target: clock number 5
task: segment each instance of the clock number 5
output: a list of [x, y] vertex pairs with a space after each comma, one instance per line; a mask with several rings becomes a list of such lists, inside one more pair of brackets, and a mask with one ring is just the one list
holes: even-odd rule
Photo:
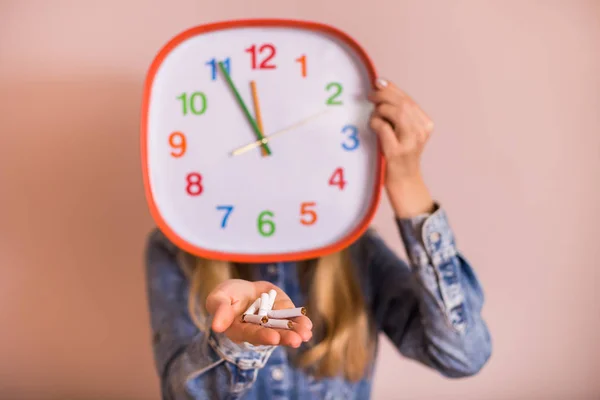
[[356, 126], [352, 125], [347, 125], [342, 128], [342, 133], [345, 133], [350, 132], [349, 136], [348, 134], [348, 138], [352, 141], [350, 145], [346, 142], [342, 143], [342, 146], [345, 150], [350, 151], [355, 150], [359, 145], [358, 130]]
[[[269, 64], [269, 61], [275, 56], [276, 52], [276, 48], [271, 44], [264, 44], [257, 49], [257, 45], [253, 45], [245, 50], [247, 52], [251, 54], [251, 59], [252, 69], [274, 69], [277, 67], [273, 64]], [[257, 68], [257, 53], [260, 54], [266, 53], [266, 57], [262, 61]]]
[[270, 211], [266, 210], [259, 214], [257, 225], [259, 233], [263, 236], [266, 237], [272, 236], [275, 232], [275, 223], [271, 220], [265, 217], [274, 217], [274, 213]]
[[221, 228], [225, 228], [228, 219], [234, 207], [235, 206], [225, 205], [221, 205], [216, 207], [217, 210], [221, 210], [225, 211], [225, 215], [224, 216], [221, 224]]
[[314, 210], [309, 208], [317, 206], [315, 202], [305, 202], [301, 204], [301, 209], [300, 213], [302, 217], [299, 221], [304, 225], [310, 225], [314, 224], [317, 220], [317, 214]]

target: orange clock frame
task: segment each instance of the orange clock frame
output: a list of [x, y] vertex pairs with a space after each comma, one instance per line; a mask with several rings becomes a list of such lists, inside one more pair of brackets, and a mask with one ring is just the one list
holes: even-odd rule
[[381, 197], [381, 192], [384, 180], [385, 160], [378, 145], [377, 170], [374, 182], [374, 191], [371, 203], [368, 210], [360, 224], [343, 238], [333, 244], [305, 251], [271, 254], [250, 254], [215, 251], [209, 250], [190, 244], [171, 229], [160, 213], [153, 198], [148, 171], [147, 136], [148, 114], [152, 86], [158, 69], [169, 53], [184, 41], [197, 35], [213, 31], [239, 28], [256, 27], [268, 27], [293, 28], [314, 31], [327, 34], [342, 41], [355, 51], [365, 66], [370, 77], [372, 88], [377, 76], [373, 62], [362, 47], [350, 36], [344, 32], [329, 25], [316, 22], [290, 19], [241, 19], [205, 24], [190, 28], [173, 37], [158, 53], [151, 64], [147, 74], [144, 87], [141, 118], [141, 155], [143, 179], [147, 203], [152, 216], [158, 227], [174, 244], [183, 250], [197, 256], [212, 259], [246, 263], [259, 263], [297, 261], [320, 257], [346, 248], [359, 238], [368, 228], [377, 210]]

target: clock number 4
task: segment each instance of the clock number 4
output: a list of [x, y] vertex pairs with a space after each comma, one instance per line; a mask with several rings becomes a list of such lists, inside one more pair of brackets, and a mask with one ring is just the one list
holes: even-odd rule
[[[215, 57], [209, 61], [205, 64], [211, 67], [211, 78], [212, 80], [216, 80], [217, 76], [218, 66], [218, 62]], [[231, 61], [229, 57], [223, 61], [223, 62], [228, 74], [231, 74]]]
[[196, 172], [188, 174], [186, 178], [187, 183], [186, 190], [188, 194], [192, 196], [196, 196], [200, 195], [203, 191], [202, 180], [202, 175]]
[[344, 172], [343, 168], [340, 167], [336, 169], [332, 175], [329, 180], [329, 185], [332, 186], [338, 186], [342, 191], [347, 183], [347, 182], [344, 177]]
[[[276, 65], [269, 63], [276, 54], [276, 49], [274, 45], [266, 43], [258, 47], [255, 44], [244, 50], [251, 54], [251, 61], [252, 69], [275, 69]], [[259, 53], [261, 55], [265, 55], [261, 62], [257, 66], [258, 58]]]
[[327, 92], [331, 92], [331, 89], [333, 89], [333, 93], [327, 98], [326, 103], [328, 105], [342, 105], [343, 103], [342, 101], [337, 98], [342, 94], [343, 88], [341, 84], [337, 82], [331, 82], [325, 86], [327, 87], [325, 88]]
[[227, 205], [221, 205], [216, 207], [217, 210], [225, 211], [225, 213], [221, 224], [221, 228], [225, 228], [226, 225], [229, 217], [234, 207], [235, 206]]
[[274, 217], [274, 212], [266, 210], [259, 214], [257, 222], [258, 231], [262, 236], [267, 237], [272, 236], [275, 232], [275, 223], [271, 219], [267, 219], [267, 217]]
[[182, 106], [182, 111], [183, 115], [187, 115], [189, 110], [193, 115], [202, 115], [206, 111], [207, 105], [207, 100], [206, 95], [202, 92], [195, 92], [188, 96], [188, 93], [183, 93], [176, 99], [181, 100]]

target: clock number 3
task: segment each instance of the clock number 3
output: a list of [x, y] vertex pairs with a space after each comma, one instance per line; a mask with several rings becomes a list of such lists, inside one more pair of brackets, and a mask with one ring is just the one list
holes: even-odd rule
[[345, 150], [350, 151], [355, 150], [359, 145], [358, 130], [356, 126], [352, 125], [347, 125], [342, 128], [342, 133], [347, 134], [345, 133], [349, 132], [347, 139], [350, 139], [351, 142], [349, 144], [347, 141], [342, 143], [342, 146]]
[[[253, 45], [245, 50], [247, 52], [251, 54], [251, 59], [252, 69], [275, 69], [276, 65], [269, 63], [276, 53], [276, 48], [271, 44], [264, 44], [257, 49], [257, 45]], [[263, 54], [267, 55], [257, 67], [257, 54]]]
[[202, 180], [202, 175], [196, 172], [188, 174], [186, 179], [187, 183], [186, 190], [188, 194], [192, 196], [196, 196], [200, 195], [203, 191]]

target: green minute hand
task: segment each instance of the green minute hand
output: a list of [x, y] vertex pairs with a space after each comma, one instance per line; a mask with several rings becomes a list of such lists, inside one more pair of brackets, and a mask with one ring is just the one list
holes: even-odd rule
[[[260, 130], [255, 120], [251, 115], [239, 92], [235, 86], [232, 80], [225, 67], [223, 61], [218, 63], [220, 70], [223, 74], [229, 86], [233, 92], [239, 104], [243, 110], [247, 119], [250, 123], [253, 129], [258, 140], [263, 140], [264, 136]], [[262, 143], [262, 147], [268, 155], [271, 155], [271, 151], [266, 143]]]

